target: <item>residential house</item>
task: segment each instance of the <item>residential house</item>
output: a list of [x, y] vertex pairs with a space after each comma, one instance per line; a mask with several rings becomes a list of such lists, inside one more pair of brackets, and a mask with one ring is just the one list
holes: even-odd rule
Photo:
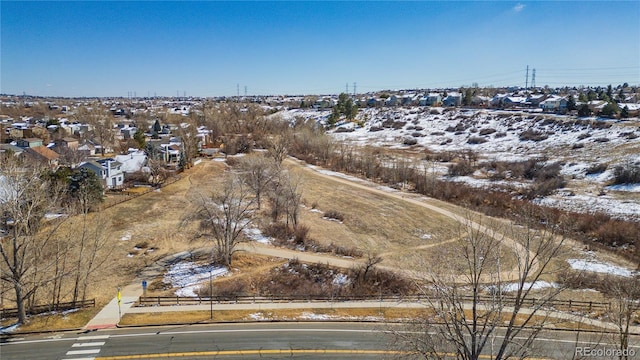
[[505, 108], [510, 108], [523, 107], [527, 105], [527, 98], [519, 96], [508, 96], [503, 99], [502, 103], [502, 107]]
[[84, 153], [86, 156], [90, 156], [97, 155], [97, 149], [95, 145], [91, 142], [89, 141], [85, 141], [80, 145], [78, 146], [77, 150]]
[[397, 106], [399, 102], [399, 100], [398, 96], [394, 94], [395, 95], [392, 95], [385, 100], [385, 106]]
[[25, 149], [22, 148], [8, 143], [0, 143], [0, 154], [5, 154], [10, 153], [14, 155], [15, 156], [19, 156], [23, 154], [25, 150]]
[[592, 100], [587, 103], [589, 109], [591, 110], [593, 114], [599, 114], [602, 110], [607, 104], [607, 102], [603, 100]]
[[448, 93], [447, 97], [442, 100], [443, 105], [446, 106], [461, 106], [462, 102], [462, 94], [458, 92], [452, 92]]
[[65, 137], [60, 139], [54, 140], [55, 147], [58, 148], [66, 148], [72, 150], [78, 150], [79, 146], [79, 142], [77, 139], [70, 137]]
[[486, 107], [490, 106], [491, 98], [486, 96], [474, 95], [471, 100], [471, 104], [472, 106], [481, 107]]
[[546, 99], [547, 99], [547, 95], [545, 94], [531, 94], [527, 99], [527, 101], [530, 105], [532, 107], [540, 107], [540, 103]]
[[491, 107], [497, 108], [501, 108], [503, 105], [504, 99], [510, 95], [502, 93], [501, 94], [497, 94], [492, 98], [490, 103]]
[[35, 161], [39, 162], [44, 163], [51, 167], [57, 167], [60, 155], [45, 146], [40, 145], [40, 146], [29, 147], [25, 148], [25, 153]]
[[414, 100], [413, 102], [414, 95], [410, 94], [406, 94], [401, 97], [401, 105], [404, 106], [410, 106], [414, 105]]
[[431, 93], [429, 94], [424, 96], [420, 99], [419, 104], [422, 106], [437, 106], [442, 102], [442, 98], [440, 94], [438, 93]]
[[32, 148], [36, 147], [43, 146], [43, 140], [38, 138], [25, 138], [21, 139], [18, 139], [16, 142], [18, 147], [25, 148]]
[[635, 117], [640, 115], [640, 104], [634, 103], [620, 103], [618, 105], [620, 109], [626, 108], [629, 117]]
[[539, 106], [545, 111], [551, 111], [556, 112], [561, 111], [565, 111], [567, 106], [567, 98], [555, 95], [552, 95], [546, 99], [541, 102]]
[[123, 164], [111, 158], [97, 160], [85, 162], [78, 167], [82, 168], [86, 168], [94, 172], [98, 177], [106, 188], [111, 189], [117, 189], [122, 188], [124, 181], [124, 174], [121, 168]]

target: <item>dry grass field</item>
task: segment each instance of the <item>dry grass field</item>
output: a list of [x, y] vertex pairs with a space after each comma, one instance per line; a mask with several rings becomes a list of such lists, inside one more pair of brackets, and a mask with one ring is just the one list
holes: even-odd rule
[[[450, 261], [453, 245], [461, 241], [462, 234], [459, 223], [447, 216], [407, 201], [402, 198], [417, 199], [464, 217], [472, 216], [484, 225], [515, 232], [524, 231], [504, 220], [487, 218], [447, 203], [410, 194], [404, 194], [400, 197], [387, 196], [341, 182], [304, 167], [297, 162], [287, 161], [287, 169], [301, 177], [303, 207], [299, 221], [310, 228], [309, 237], [322, 244], [358, 248], [366, 254], [377, 254], [383, 258], [381, 267], [397, 271], [418, 272], [438, 268]], [[109, 219], [112, 225], [109, 231], [110, 260], [93, 278], [87, 297], [97, 299], [97, 308], [63, 316], [43, 317], [32, 321], [33, 328], [75, 327], [84, 323], [103, 305], [115, 296], [117, 287], [130, 284], [140, 271], [162, 257], [179, 252], [209, 246], [204, 239], [194, 240], [194, 228], [182, 226], [182, 220], [191, 207], [190, 197], [216, 188], [226, 168], [223, 162], [205, 160], [200, 164], [184, 172], [180, 180], [161, 189], [119, 204], [91, 216]], [[271, 268], [282, 265], [284, 261], [253, 255], [240, 253], [235, 256], [231, 274], [215, 281], [231, 281], [237, 277], [261, 276]], [[174, 314], [125, 315], [124, 324], [168, 322], [196, 322], [207, 319], [208, 315], [178, 313]], [[504, 246], [500, 249], [504, 268], [515, 265], [513, 249]], [[251, 314], [222, 312], [216, 315], [216, 320], [244, 319]], [[565, 254], [558, 261], [577, 255], [581, 248], [577, 243], [569, 242]], [[337, 316], [379, 316], [369, 310], [360, 315], [352, 309], [347, 309], [348, 314], [341, 314], [339, 310], [331, 310]], [[386, 309], [383, 318], [401, 318], [412, 315], [398, 310]], [[170, 295], [172, 291], [161, 287], [156, 278], [150, 289], [159, 289], [148, 295]], [[323, 213], [334, 210], [344, 215], [343, 222], [325, 218]], [[282, 318], [301, 316], [288, 312], [275, 317]], [[260, 215], [266, 217], [266, 211]]]

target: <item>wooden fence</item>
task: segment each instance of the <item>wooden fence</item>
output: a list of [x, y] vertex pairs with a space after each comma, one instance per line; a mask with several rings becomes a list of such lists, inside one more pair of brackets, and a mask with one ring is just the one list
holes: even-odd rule
[[[116, 195], [118, 198], [105, 199], [104, 203], [100, 207], [101, 211], [109, 208], [124, 202], [131, 200], [154, 191], [156, 188], [151, 186], [143, 191], [133, 193], [123, 192]], [[160, 188], [161, 188], [174, 183], [178, 181], [182, 178], [179, 174], [171, 177], [161, 184]]]
[[[154, 296], [140, 297], [136, 306], [162, 306], [185, 305], [196, 305], [207, 304], [211, 302], [218, 303], [265, 303], [288, 302], [351, 302], [355, 301], [408, 302], [423, 303], [427, 306], [432, 302], [437, 302], [437, 300], [430, 299], [423, 295], [401, 296], [334, 296], [300, 295], [296, 296], [285, 295], [281, 296], [226, 296], [200, 297]], [[607, 302], [579, 301], [571, 300], [555, 300], [543, 302], [541, 299], [529, 298], [522, 301], [522, 307], [528, 308], [538, 306], [548, 309], [568, 311], [603, 311], [610, 310], [611, 304]], [[509, 297], [501, 297], [504, 306], [512, 306], [515, 302], [515, 298]], [[479, 303], [495, 303], [497, 299], [490, 297], [480, 297]], [[460, 297], [460, 302], [472, 302], [472, 297]]]
[[[68, 302], [60, 303], [56, 305], [39, 305], [30, 307], [26, 309], [26, 315], [35, 315], [55, 311], [61, 311], [84, 308], [91, 307], [96, 307], [95, 299], [83, 300], [85, 301]], [[18, 312], [18, 308], [2, 308], [0, 311], [0, 318], [4, 319], [6, 318], [17, 317]]]

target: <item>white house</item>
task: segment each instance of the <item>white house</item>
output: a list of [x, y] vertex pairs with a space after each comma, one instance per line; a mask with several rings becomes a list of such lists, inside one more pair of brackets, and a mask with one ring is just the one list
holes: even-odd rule
[[124, 182], [124, 174], [122, 170], [122, 164], [119, 162], [111, 158], [103, 159], [95, 161], [89, 161], [84, 163], [79, 166], [81, 168], [86, 168], [94, 172], [102, 182], [105, 187], [109, 189], [117, 189], [122, 187]]

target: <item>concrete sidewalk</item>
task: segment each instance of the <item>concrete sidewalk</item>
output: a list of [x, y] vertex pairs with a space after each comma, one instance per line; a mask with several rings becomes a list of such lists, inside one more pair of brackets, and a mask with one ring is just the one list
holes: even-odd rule
[[184, 259], [196, 257], [205, 250], [201, 249], [190, 252], [186, 251], [168, 256], [155, 262], [155, 263], [143, 270], [133, 284], [128, 285], [121, 289], [121, 298], [119, 303], [116, 295], [96, 316], [85, 325], [84, 329], [90, 330], [111, 328], [115, 328], [119, 322], [122, 315], [128, 312], [143, 293], [142, 284], [143, 279], [149, 281], [162, 274], [165, 268], [170, 264], [184, 260]]
[[[252, 303], [213, 303], [214, 319], [215, 317], [215, 311], [232, 310], [253, 310], [257, 311], [281, 309], [323, 309], [346, 308], [413, 308], [415, 309], [426, 308], [429, 304], [417, 302], [377, 301], [356, 301], [348, 302], [310, 301], [308, 302], [276, 302], [270, 303], [266, 302]], [[601, 328], [611, 331], [616, 331], [618, 330], [615, 324], [568, 313], [557, 311], [538, 310], [538, 314], [542, 316], [548, 316], [553, 319], [568, 321]], [[140, 307], [129, 307], [127, 313], [132, 314], [173, 312], [180, 311], [211, 311], [211, 304], [205, 303], [198, 305], [154, 306]], [[630, 333], [636, 334], [640, 334], [640, 326], [630, 326]], [[532, 310], [524, 308], [520, 310], [521, 315], [530, 314]], [[464, 309], [471, 309], [472, 304], [464, 304]], [[504, 311], [508, 312], [513, 310], [505, 307]]]

